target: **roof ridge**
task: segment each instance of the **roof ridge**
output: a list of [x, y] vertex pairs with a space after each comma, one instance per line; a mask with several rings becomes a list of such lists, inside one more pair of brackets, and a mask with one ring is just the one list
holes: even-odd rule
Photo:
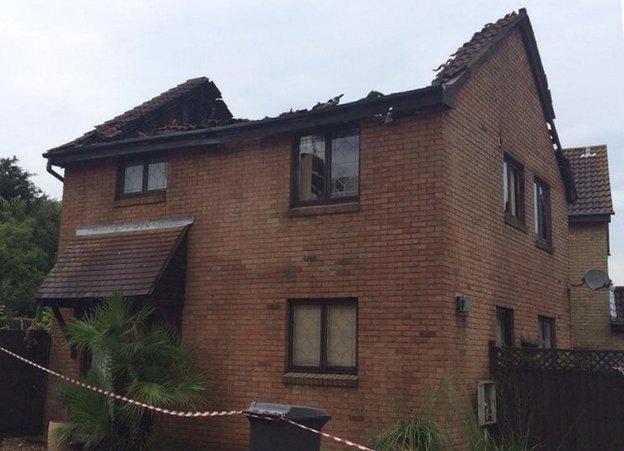
[[203, 86], [208, 86], [215, 91], [215, 99], [222, 102], [220, 90], [216, 86], [208, 77], [202, 76], [191, 78], [116, 116], [98, 125], [78, 138], [72, 141], [62, 145], [53, 150], [60, 149], [71, 146], [76, 146], [109, 140], [121, 134], [125, 131], [132, 127], [134, 123], [164, 108], [181, 97]]
[[451, 83], [453, 81], [466, 71], [467, 69], [489, 49], [491, 45], [503, 36], [503, 33], [515, 26], [520, 20], [527, 16], [525, 8], [521, 8], [518, 12], [513, 11], [494, 22], [489, 22], [484, 25], [481, 30], [474, 33], [470, 39], [463, 44], [443, 63], [434, 70], [438, 72], [431, 85]]

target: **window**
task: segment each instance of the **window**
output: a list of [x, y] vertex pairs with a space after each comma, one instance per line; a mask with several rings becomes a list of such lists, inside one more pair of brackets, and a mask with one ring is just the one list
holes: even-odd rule
[[501, 307], [497, 307], [496, 310], [496, 341], [495, 339], [496, 346], [502, 346], [513, 347], [513, 310]]
[[357, 347], [357, 302], [353, 299], [329, 299], [325, 300], [294, 300], [289, 302], [289, 371], [294, 371], [340, 373], [356, 373]]
[[503, 193], [504, 209], [507, 219], [517, 223], [524, 223], [524, 182], [523, 167], [518, 161], [505, 154], [503, 164]]
[[125, 164], [120, 169], [118, 185], [118, 193], [121, 195], [133, 195], [165, 190], [167, 183], [167, 161], [140, 161]]
[[357, 198], [359, 194], [359, 129], [353, 129], [334, 130], [324, 133], [300, 136], [296, 143], [296, 158], [294, 158], [294, 168], [293, 199], [295, 204], [314, 204], [336, 202]]
[[537, 178], [534, 180], [534, 231], [537, 239], [538, 239], [545, 243], [550, 243], [551, 239], [550, 214], [550, 190], [548, 185], [544, 182]]
[[541, 347], [550, 349], [555, 347], [555, 337], [554, 318], [543, 316], [539, 316], [538, 318]]

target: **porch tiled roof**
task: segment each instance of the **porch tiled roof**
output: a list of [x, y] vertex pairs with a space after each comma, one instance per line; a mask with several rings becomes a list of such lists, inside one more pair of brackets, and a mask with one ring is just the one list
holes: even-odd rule
[[603, 145], [587, 147], [569, 148], [563, 150], [570, 163], [576, 184], [578, 198], [573, 204], [569, 205], [568, 212], [570, 216], [605, 214], [610, 215], [614, 213], [613, 208], [610, 184], [607, 147]]
[[59, 256], [56, 263], [38, 290], [37, 296], [40, 303], [49, 304], [57, 300], [97, 299], [115, 292], [127, 296], [148, 296], [153, 294], [159, 279], [183, 237], [187, 226], [116, 233], [106, 233], [91, 235], [76, 235]]

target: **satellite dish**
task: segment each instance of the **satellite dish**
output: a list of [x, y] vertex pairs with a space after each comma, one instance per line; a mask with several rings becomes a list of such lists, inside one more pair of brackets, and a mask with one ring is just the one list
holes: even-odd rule
[[612, 283], [607, 273], [601, 270], [597, 269], [589, 269], [585, 274], [583, 281], [590, 289], [595, 290], [599, 290], [605, 288], [609, 288], [612, 284]]

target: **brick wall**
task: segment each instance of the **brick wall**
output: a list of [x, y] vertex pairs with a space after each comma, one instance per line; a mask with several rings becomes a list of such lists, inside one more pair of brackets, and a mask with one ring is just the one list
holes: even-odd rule
[[[519, 33], [515, 32], [480, 69], [476, 71], [460, 93], [457, 107], [447, 112], [444, 123], [445, 141], [448, 145], [448, 189], [445, 195], [449, 205], [448, 265], [446, 269], [446, 306], [449, 311], [453, 308], [450, 300], [455, 291], [471, 296], [472, 306], [467, 318], [455, 317], [448, 325], [453, 334], [454, 356], [458, 377], [472, 396], [476, 395], [476, 379], [488, 378], [488, 341], [495, 339], [496, 306], [506, 307], [514, 310], [514, 346], [520, 346], [523, 338], [538, 340], [538, 314], [555, 318], [557, 347], [570, 347], [570, 315], [566, 289], [569, 264], [569, 250], [565, 193], [533, 80]], [[505, 224], [502, 194], [502, 164], [505, 151], [524, 164], [526, 232]], [[553, 252], [549, 253], [536, 246], [533, 229], [533, 182], [534, 174], [548, 182], [551, 188]]]
[[[445, 379], [459, 382], [461, 393], [473, 393], [477, 378], [487, 377], [487, 344], [494, 336], [494, 306], [508, 306], [516, 310], [516, 336], [537, 336], [537, 314], [556, 316], [559, 344], [569, 346], [569, 314], [565, 292], [568, 270], [568, 248], [564, 192], [520, 39], [515, 34], [471, 79], [460, 94], [457, 108], [444, 112], [430, 112], [382, 126], [368, 121], [361, 124], [361, 192], [358, 212], [294, 217], [289, 214], [291, 136], [229, 144], [214, 152], [170, 153], [167, 198], [134, 205], [114, 200], [115, 162], [69, 167], [66, 173], [60, 247], [66, 244], [76, 226], [117, 221], [191, 215], [196, 219], [189, 232], [186, 298], [183, 319], [183, 340], [197, 348], [200, 364], [206, 372], [215, 408], [243, 408], [252, 400], [310, 405], [326, 409], [333, 417], [327, 429], [346, 437], [364, 442], [397, 413], [407, 412], [432, 399], [432, 388]], [[358, 297], [358, 388], [285, 385], [282, 378], [286, 353], [286, 299], [308, 297]], [[525, 233], [510, 228], [503, 222], [501, 192], [502, 149], [497, 146], [499, 132], [505, 147], [527, 165], [527, 224], [532, 224], [532, 175], [534, 171], [552, 185], [554, 254], [536, 248], [530, 231]], [[216, 449], [246, 449], [248, 426], [243, 418], [176, 421], [177, 434]], [[52, 368], [65, 372], [73, 370], [58, 333], [54, 341]], [[472, 309], [467, 318], [456, 318], [451, 294], [456, 291], [472, 296]], [[47, 413], [52, 420], [63, 416], [50, 395]], [[449, 426], [459, 431], [458, 415], [447, 415]]]
[[[624, 335], [620, 333], [614, 333], [610, 326], [610, 307], [609, 292], [605, 290], [594, 291], [585, 286], [571, 288], [572, 335], [574, 347], [588, 349], [624, 349]], [[585, 225], [570, 225], [571, 253], [571, 283], [580, 284], [587, 269], [598, 269], [608, 272], [608, 223], [597, 223]]]
[[[415, 118], [404, 119], [386, 128], [367, 123], [361, 125], [361, 191], [359, 212], [294, 218], [288, 216], [291, 137], [229, 145], [215, 153], [170, 154], [167, 201], [143, 205], [123, 206], [114, 200], [115, 167], [112, 163], [70, 168], [66, 172], [61, 248], [68, 241], [75, 226], [125, 220], [189, 215], [195, 217], [188, 241], [187, 293], [183, 321], [183, 340], [198, 347], [200, 364], [207, 372], [213, 395], [213, 405], [225, 408], [243, 408], [252, 400], [304, 404], [323, 407], [332, 415], [331, 429], [343, 435], [364, 440], [398, 409], [417, 406], [423, 380], [435, 380], [447, 365], [449, 334], [438, 306], [446, 300], [430, 281], [442, 272], [443, 242], [441, 198], [443, 167], [440, 113], [432, 113]], [[282, 379], [286, 349], [286, 299], [306, 297], [347, 297], [358, 297], [358, 349], [359, 383], [357, 388], [285, 386]], [[193, 426], [187, 436], [224, 447], [229, 443], [244, 449], [248, 428], [244, 418], [218, 420], [184, 421], [180, 428]], [[54, 360], [53, 365], [58, 370], [67, 362]], [[61, 413], [50, 410], [50, 417]]]

